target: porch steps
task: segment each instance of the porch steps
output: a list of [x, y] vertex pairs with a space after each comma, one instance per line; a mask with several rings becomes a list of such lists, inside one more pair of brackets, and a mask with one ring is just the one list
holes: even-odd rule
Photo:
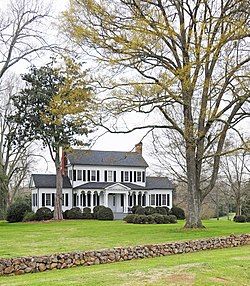
[[117, 220], [122, 220], [127, 214], [126, 213], [118, 212], [114, 212], [114, 219]]

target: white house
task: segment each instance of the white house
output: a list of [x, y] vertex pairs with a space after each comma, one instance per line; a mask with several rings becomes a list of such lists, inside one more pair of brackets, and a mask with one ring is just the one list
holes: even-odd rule
[[[135, 152], [98, 151], [92, 150], [84, 150], [76, 149], [69, 153], [65, 157], [65, 175], [63, 178], [63, 211], [74, 207], [78, 207], [82, 209], [89, 206], [93, 211], [94, 206], [103, 205], [112, 209], [116, 216], [127, 214], [134, 205], [149, 206], [165, 206], [172, 209], [172, 201], [173, 183], [166, 177], [156, 177], [146, 176], [146, 170], [148, 165], [142, 156], [142, 143], [135, 145]], [[32, 207], [34, 211], [43, 206], [53, 209], [55, 200], [56, 186], [56, 175], [33, 174], [31, 179], [32, 199]]]

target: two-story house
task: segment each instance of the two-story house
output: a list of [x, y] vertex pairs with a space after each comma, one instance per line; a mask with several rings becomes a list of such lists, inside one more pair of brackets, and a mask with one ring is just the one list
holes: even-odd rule
[[[133, 205], [150, 206], [166, 206], [172, 209], [172, 199], [173, 185], [167, 177], [156, 177], [146, 176], [146, 170], [148, 166], [142, 155], [142, 143], [135, 145], [135, 152], [100, 151], [76, 149], [66, 155], [65, 170], [66, 174], [63, 178], [63, 211], [75, 207], [81, 207], [79, 208], [90, 207], [92, 211], [95, 205], [103, 205], [111, 208], [116, 215], [117, 214], [127, 214]], [[34, 211], [43, 206], [53, 209], [55, 200], [56, 186], [56, 175], [33, 174], [31, 179], [32, 197], [32, 207]]]

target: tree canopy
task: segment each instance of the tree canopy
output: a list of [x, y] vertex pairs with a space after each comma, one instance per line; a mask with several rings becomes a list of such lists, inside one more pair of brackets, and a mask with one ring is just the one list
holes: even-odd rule
[[[219, 1], [209, 0], [204, 1], [196, 0], [191, 1], [175, 0], [115, 0], [111, 2], [107, 0], [71, 0], [69, 9], [64, 14], [63, 28], [66, 34], [89, 55], [105, 68], [105, 76], [100, 86], [111, 91], [106, 100], [110, 113], [126, 112], [131, 110], [147, 114], [155, 114], [157, 119], [151, 125], [137, 126], [137, 128], [149, 128], [173, 129], [182, 139], [185, 146], [185, 155], [187, 176], [189, 212], [187, 218], [186, 227], [201, 227], [200, 211], [202, 199], [212, 190], [215, 184], [219, 168], [220, 157], [224, 152], [223, 147], [228, 131], [233, 130], [240, 136], [236, 127], [238, 123], [249, 115], [249, 62], [250, 58], [246, 43], [249, 39], [250, 0], [223, 0]], [[206, 183], [206, 187], [201, 190], [201, 175], [203, 171], [203, 162], [211, 157], [211, 175]], [[239, 148], [245, 148], [243, 141]]]

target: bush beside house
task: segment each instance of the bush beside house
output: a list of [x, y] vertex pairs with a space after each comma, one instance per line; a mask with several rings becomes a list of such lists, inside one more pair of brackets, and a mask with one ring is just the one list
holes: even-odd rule
[[155, 214], [148, 215], [132, 214], [128, 214], [123, 220], [128, 223], [139, 224], [164, 224], [177, 223], [177, 219], [176, 216], [172, 215], [164, 215], [157, 213], [153, 213]]

